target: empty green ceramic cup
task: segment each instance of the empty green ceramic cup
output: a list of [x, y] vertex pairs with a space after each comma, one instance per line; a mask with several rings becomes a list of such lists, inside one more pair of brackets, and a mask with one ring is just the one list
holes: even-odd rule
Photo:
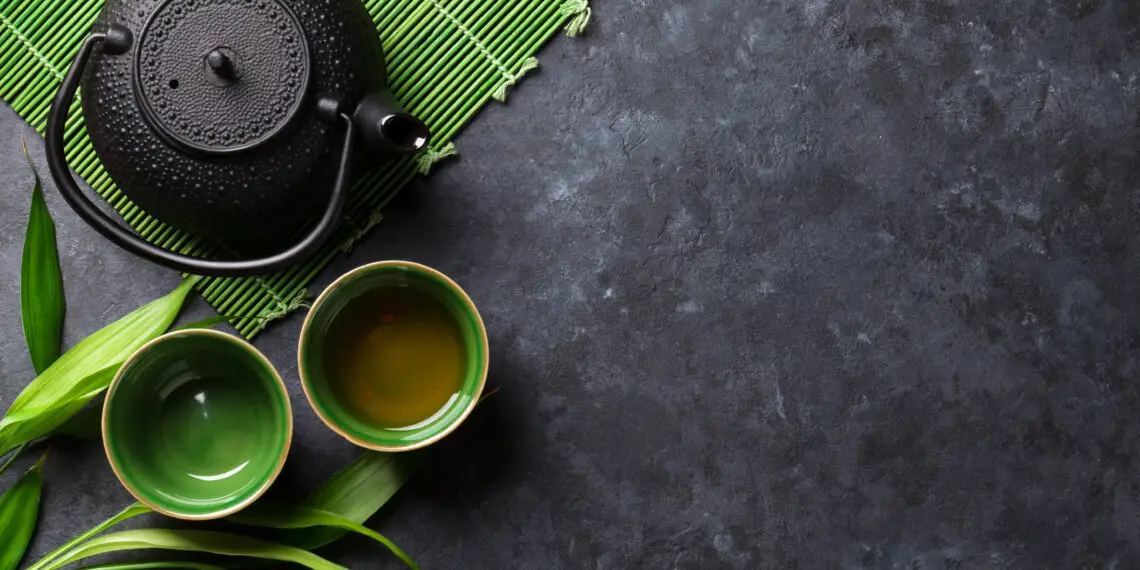
[[[341, 276], [325, 289], [311, 307], [301, 332], [298, 350], [298, 369], [306, 397], [322, 421], [338, 434], [351, 442], [368, 449], [391, 452], [417, 449], [438, 441], [456, 429], [473, 410], [485, 386], [489, 361], [487, 333], [483, 322], [473, 302], [458, 284], [437, 270], [420, 264], [404, 261], [382, 261], [359, 267]], [[383, 427], [353, 411], [343, 395], [333, 389], [335, 369], [330, 365], [331, 331], [337, 322], [353, 311], [352, 302], [363, 295], [384, 294], [400, 288], [411, 288], [432, 298], [444, 310], [459, 332], [462, 361], [456, 390], [448, 401], [428, 418], [414, 424], [397, 428]], [[421, 380], [414, 371], [399, 381], [411, 383]]]
[[235, 336], [211, 330], [194, 329], [168, 333], [144, 345], [125, 362], [109, 387], [103, 411], [103, 440], [106, 454], [117, 477], [131, 494], [150, 508], [176, 518], [198, 520], [224, 517], [249, 505], [269, 488], [284, 464], [291, 443], [293, 423], [288, 393], [275, 368], [257, 349]]

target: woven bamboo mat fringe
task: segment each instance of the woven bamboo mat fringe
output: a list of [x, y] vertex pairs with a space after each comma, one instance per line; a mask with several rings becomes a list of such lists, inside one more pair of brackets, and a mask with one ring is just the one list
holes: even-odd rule
[[[306, 287], [337, 254], [347, 253], [384, 220], [381, 211], [396, 193], [417, 175], [427, 176], [438, 163], [458, 154], [452, 138], [489, 100], [506, 101], [509, 89], [540, 64], [534, 54], [561, 28], [571, 37], [582, 34], [592, 14], [586, 0], [364, 0], [383, 41], [392, 90], [408, 110], [428, 123], [433, 133], [432, 147], [415, 157], [392, 161], [365, 176], [355, 185], [338, 235], [308, 262], [275, 274], [249, 278], [210, 278], [199, 281], [198, 292], [244, 336], [251, 339], [271, 322], [307, 306], [312, 296]], [[59, 81], [102, 6], [102, 0], [0, 0], [0, 97], [42, 134]], [[129, 201], [114, 185], [96, 157], [86, 133], [78, 99], [71, 105], [65, 136], [66, 155], [73, 169], [145, 239], [163, 247], [197, 256], [215, 253], [194, 237], [158, 222]]]

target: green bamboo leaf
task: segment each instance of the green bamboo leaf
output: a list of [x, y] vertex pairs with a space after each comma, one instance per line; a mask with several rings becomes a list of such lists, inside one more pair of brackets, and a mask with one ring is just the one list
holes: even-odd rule
[[217, 315], [205, 318], [200, 320], [181, 325], [171, 330], [176, 331], [195, 329], [208, 329], [220, 324], [225, 323], [234, 318], [226, 315]]
[[78, 570], [143, 570], [152, 569], [171, 570], [175, 569], [196, 570], [225, 570], [224, 567], [209, 564], [179, 561], [170, 561], [166, 562], [113, 563], [103, 564], [83, 567]]
[[153, 512], [150, 508], [140, 503], [136, 502], [122, 511], [84, 533], [76, 537], [59, 547], [31, 566], [26, 570], [41, 570], [66, 553], [71, 551], [79, 545], [124, 521], [141, 515]]
[[45, 566], [35, 565], [34, 569], [54, 569], [96, 555], [129, 550], [161, 549], [233, 556], [251, 557], [299, 564], [314, 570], [347, 570], [343, 567], [311, 553], [292, 547], [229, 533], [214, 531], [158, 529], [143, 529], [118, 532], [93, 538], [79, 545]]
[[24, 152], [32, 169], [35, 181], [25, 236], [21, 269], [20, 297], [21, 301], [21, 314], [25, 339], [36, 374], [42, 373], [59, 357], [65, 305], [62, 276], [57, 247], [55, 226], [44, 199], [41, 181], [24, 145]]
[[303, 506], [269, 505], [271, 504], [256, 503], [250, 507], [228, 518], [228, 520], [245, 525], [281, 529], [302, 529], [321, 527], [333, 528], [355, 532], [368, 537], [382, 544], [411, 568], [418, 570], [418, 565], [402, 550], [384, 536], [339, 514]]
[[78, 412], [90, 401], [102, 393], [112, 380], [122, 363], [119, 362], [81, 378], [66, 393], [62, 394], [53, 402], [31, 406], [6, 414], [0, 421], [0, 437], [20, 445], [50, 434]]
[[225, 570], [224, 567], [209, 564], [179, 561], [170, 561], [166, 562], [113, 563], [103, 564], [83, 567], [78, 570], [145, 570], [150, 569], [171, 570], [175, 569], [196, 570]]
[[[354, 523], [362, 524], [382, 507], [408, 479], [423, 461], [424, 455], [423, 451], [392, 453], [365, 451], [354, 461], [331, 477], [304, 502], [306, 506], [342, 516]], [[341, 528], [319, 528], [307, 531], [293, 531], [282, 533], [280, 541], [306, 550], [313, 550], [333, 542], [344, 536], [348, 532]]]
[[12, 404], [10, 411], [53, 400], [82, 376], [124, 360], [137, 349], [166, 330], [177, 315], [188, 293], [199, 278], [192, 277], [185, 280], [171, 293], [147, 304], [87, 337], [67, 352], [54, 364], [25, 388]]
[[385, 496], [377, 501], [382, 503], [392, 496], [423, 460], [423, 452], [388, 453], [375, 451], [364, 451], [360, 456], [328, 479], [305, 500], [305, 505], [343, 515], [357, 522], [364, 522], [372, 513], [366, 512], [370, 509], [359, 501], [359, 489], [364, 488], [376, 489], [382, 487], [391, 491]]
[[[183, 281], [173, 292], [142, 307], [89, 336], [64, 354], [26, 387], [15, 400], [0, 423], [0, 455], [24, 443], [49, 434], [106, 387], [111, 378], [103, 373], [108, 369], [117, 366], [142, 345], [163, 333], [175, 319], [186, 297], [198, 278], [193, 276]], [[44, 414], [43, 418], [35, 418], [24, 411], [35, 410], [34, 414]]]
[[17, 481], [15, 485], [0, 497], [0, 570], [15, 570], [23, 557], [31, 539], [37, 521], [42, 484], [42, 469], [46, 456], [46, 452], [37, 463]]

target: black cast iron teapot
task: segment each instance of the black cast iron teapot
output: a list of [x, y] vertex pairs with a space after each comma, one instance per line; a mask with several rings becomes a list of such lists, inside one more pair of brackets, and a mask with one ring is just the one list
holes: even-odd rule
[[[107, 0], [93, 29], [76, 56], [53, 103], [45, 135], [50, 171], [66, 201], [83, 219], [111, 241], [137, 255], [184, 272], [218, 276], [252, 275], [274, 271], [304, 260], [331, 237], [352, 183], [351, 166], [355, 153], [361, 159], [415, 153], [425, 147], [430, 133], [422, 122], [404, 112], [387, 89], [384, 55], [371, 18], [359, 0]], [[64, 143], [68, 110], [80, 85], [87, 133], [106, 170], [129, 199], [154, 217], [193, 234], [230, 243], [249, 243], [295, 233], [312, 223], [306, 235], [283, 252], [256, 259], [233, 261], [189, 257], [152, 245], [103, 212], [81, 192], [66, 164]]]

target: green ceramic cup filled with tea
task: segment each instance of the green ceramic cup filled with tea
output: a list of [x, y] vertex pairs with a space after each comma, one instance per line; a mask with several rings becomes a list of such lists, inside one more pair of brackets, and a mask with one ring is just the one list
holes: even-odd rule
[[487, 333], [475, 305], [459, 285], [437, 270], [408, 261], [383, 261], [359, 267], [338, 278], [315, 301], [302, 328], [298, 350], [299, 373], [306, 396], [321, 420], [342, 437], [360, 446], [379, 451], [406, 451], [430, 445], [448, 435], [471, 413], [485, 386], [489, 360]]
[[291, 444], [293, 423], [289, 398], [283, 382], [271, 363], [255, 348], [237, 337], [213, 330], [193, 329], [168, 333], [144, 345], [127, 359], [108, 388], [102, 418], [104, 448], [115, 474], [130, 493], [147, 506], [166, 515], [187, 520], [203, 520], [227, 516], [251, 504], [270, 487], [283, 466]]

